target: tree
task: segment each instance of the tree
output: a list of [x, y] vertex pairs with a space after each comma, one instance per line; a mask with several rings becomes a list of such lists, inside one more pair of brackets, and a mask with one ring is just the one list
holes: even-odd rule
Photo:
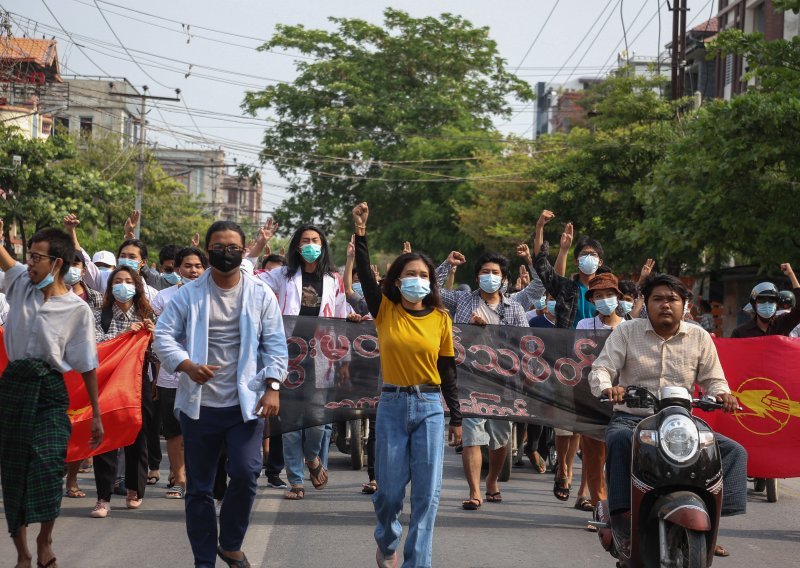
[[449, 14], [418, 19], [395, 9], [385, 10], [383, 27], [357, 19], [331, 18], [338, 30], [331, 32], [279, 25], [274, 36], [260, 50], [291, 49], [311, 57], [297, 64], [298, 77], [290, 84], [279, 84], [247, 94], [242, 107], [254, 115], [265, 109], [276, 117], [264, 134], [262, 160], [272, 164], [289, 183], [291, 197], [275, 212], [283, 227], [291, 228], [303, 222], [316, 221], [330, 232], [356, 201], [369, 201], [372, 221], [381, 229], [374, 238], [376, 246], [393, 251], [413, 236], [415, 248], [443, 258], [451, 249], [476, 250], [476, 244], [459, 229], [454, 207], [468, 203], [472, 189], [466, 180], [477, 153], [497, 153], [501, 147], [499, 134], [492, 125], [493, 118], [510, 115], [509, 99], [530, 100], [532, 96], [529, 86], [507, 71], [487, 28], [476, 28], [463, 18]]
[[[540, 211], [545, 208], [554, 211], [561, 222], [552, 224], [548, 238], [555, 245], [565, 221], [573, 222], [576, 236], [587, 234], [603, 243], [606, 254], [606, 263], [621, 272], [637, 270], [656, 248], [632, 241], [626, 230], [644, 219], [642, 205], [633, 188], [649, 177], [655, 164], [663, 158], [669, 143], [676, 134], [676, 110], [681, 103], [669, 103], [660, 94], [665, 79], [638, 77], [624, 69], [591, 90], [580, 102], [590, 113], [589, 128], [574, 128], [568, 133], [556, 133], [540, 137], [533, 144], [521, 141], [516, 147], [502, 155], [483, 156], [475, 173], [473, 200], [469, 205], [457, 208], [463, 230], [476, 240], [507, 251], [519, 239], [532, 233]], [[482, 176], [523, 171], [524, 185], [502, 185], [480, 180]]]

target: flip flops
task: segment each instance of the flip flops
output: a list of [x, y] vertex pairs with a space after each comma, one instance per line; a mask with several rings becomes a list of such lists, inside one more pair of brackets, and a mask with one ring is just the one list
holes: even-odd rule
[[555, 480], [553, 490], [554, 495], [558, 500], [563, 501], [567, 501], [569, 498], [571, 485], [568, 483], [566, 478], [559, 478]]
[[462, 509], [467, 510], [477, 510], [481, 507], [482, 503], [481, 499], [471, 498], [462, 502]]
[[491, 493], [487, 492], [486, 495], [486, 501], [488, 502], [497, 503], [501, 503], [502, 499], [501, 492], [497, 491], [499, 492]]
[[321, 459], [318, 456], [315, 461], [319, 464], [315, 467], [311, 467], [313, 462], [306, 461], [309, 471], [311, 481], [313, 486], [316, 490], [320, 490], [324, 489], [328, 482], [328, 476], [327, 471], [323, 466]]

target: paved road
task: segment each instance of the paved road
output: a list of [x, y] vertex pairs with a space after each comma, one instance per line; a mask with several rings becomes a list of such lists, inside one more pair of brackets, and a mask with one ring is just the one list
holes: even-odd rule
[[[467, 494], [458, 456], [447, 449], [442, 500], [438, 515], [434, 549], [434, 566], [449, 568], [517, 568], [524, 565], [540, 568], [614, 567], [614, 560], [603, 552], [595, 535], [583, 530], [586, 515], [552, 497], [552, 475], [535, 475], [530, 467], [514, 470], [511, 481], [502, 485], [504, 503], [486, 504], [477, 512], [462, 511], [459, 503]], [[347, 458], [331, 448], [331, 483], [321, 493], [310, 489], [304, 502], [283, 501], [281, 491], [267, 488], [262, 477], [252, 523], [244, 547], [254, 567], [343, 568], [374, 566], [373, 511], [369, 497], [360, 494], [360, 484], [366, 480], [366, 471], [352, 472]], [[82, 475], [81, 484], [89, 495], [86, 499], [64, 499], [62, 517], [57, 524], [55, 548], [62, 567], [190, 567], [191, 555], [184, 529], [183, 502], [163, 499], [164, 483], [149, 491], [142, 508], [134, 512], [125, 509], [123, 498], [114, 496], [112, 516], [103, 520], [87, 518], [94, 501], [93, 479]], [[768, 504], [762, 495], [750, 495], [748, 515], [722, 521], [721, 540], [732, 552], [732, 557], [716, 560], [714, 567], [800, 568], [800, 480], [781, 481], [781, 495], [778, 504]], [[0, 540], [0, 566], [13, 566], [14, 554], [10, 538]]]

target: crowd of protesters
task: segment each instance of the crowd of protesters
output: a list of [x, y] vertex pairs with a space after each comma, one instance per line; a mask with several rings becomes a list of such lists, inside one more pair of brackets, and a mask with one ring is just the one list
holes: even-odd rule
[[[603, 244], [585, 235], [573, 243], [573, 226], [565, 224], [554, 263], [543, 230], [556, 216], [546, 209], [539, 217], [532, 246], [518, 245], [519, 268], [501, 254], [489, 252], [474, 260], [469, 285], [454, 286], [456, 272], [468, 259], [455, 250], [438, 266], [407, 243], [382, 278], [371, 262], [367, 238], [369, 207], [364, 202], [353, 209], [354, 231], [342, 273], [335, 267], [325, 231], [311, 224], [297, 228], [282, 254], [274, 254], [269, 244], [279, 226], [270, 219], [250, 244], [238, 224], [220, 220], [208, 228], [203, 245], [199, 233], [188, 246], [166, 245], [153, 260], [145, 243], [133, 236], [140, 219], [137, 211], [126, 222], [123, 241], [116, 251], [98, 251], [90, 256], [77, 239], [78, 217], [64, 217], [64, 228], [39, 231], [30, 239], [26, 263], [18, 263], [0, 245], [0, 319], [10, 363], [0, 383], [0, 466], [7, 523], [18, 552], [17, 567], [33, 565], [26, 539], [27, 524], [42, 523], [36, 550], [37, 566], [55, 567], [51, 536], [62, 498], [87, 498], [87, 492], [78, 485], [78, 472], [94, 472], [96, 500], [86, 513], [94, 518], [109, 518], [113, 494], [124, 496], [127, 509], [138, 509], [160, 480], [161, 438], [165, 438], [169, 474], [163, 498], [185, 501], [186, 525], [196, 566], [214, 566], [217, 556], [230, 566], [250, 566], [241, 549], [262, 470], [270, 487], [283, 489], [285, 500], [304, 500], [306, 468], [315, 491], [328, 487], [327, 455], [332, 426], [322, 424], [279, 434], [280, 390], [287, 375], [288, 353], [282, 315], [374, 321], [380, 348], [380, 376], [376, 377], [377, 417], [369, 421], [368, 480], [360, 491], [372, 495], [376, 516], [376, 562], [379, 567], [397, 566], [402, 529], [400, 517], [407, 485], [411, 483], [411, 511], [403, 567], [431, 566], [434, 525], [440, 496], [445, 437], [460, 453], [467, 485], [462, 509], [474, 511], [503, 499], [498, 481], [512, 433], [512, 422], [461, 417], [452, 324], [573, 329], [616, 335], [653, 332], [654, 343], [670, 341], [656, 329], [652, 289], [667, 290], [657, 300], [678, 305], [677, 334], [699, 338], [686, 349], [707, 346], [714, 323], [708, 300], [698, 299], [695, 322], [689, 293], [679, 280], [656, 276], [651, 258], [644, 262], [638, 281], [622, 279], [605, 263]], [[103, 439], [96, 375], [98, 343], [144, 329], [151, 335], [141, 372], [142, 427], [130, 445], [64, 465], [69, 427], [62, 373], [72, 369], [83, 375], [92, 406], [92, 447]], [[606, 470], [618, 462], [620, 429], [616, 426], [605, 442], [556, 428], [553, 497], [568, 502], [573, 492], [573, 464], [580, 451], [582, 468], [574, 505], [590, 517], [599, 501], [610, 498], [618, 514], [630, 505], [606, 481]], [[763, 282], [753, 288], [749, 304], [751, 319], [734, 330], [733, 337], [799, 334], [800, 314], [795, 298], [800, 286], [789, 263], [780, 265], [794, 292]], [[350, 374], [347, 356], [333, 367], [310, 358], [303, 364], [306, 390]], [[543, 425], [524, 425], [520, 449], [539, 475], [548, 468], [541, 450]], [[613, 353], [604, 351], [591, 376], [603, 393], [611, 394]], [[729, 391], [720, 370], [709, 382], [727, 405]], [[482, 446], [488, 446], [488, 473], [481, 493]], [[35, 455], [21, 449], [21, 444], [33, 444]], [[450, 415], [447, 429], [442, 399]], [[575, 268], [567, 266], [571, 251]]]

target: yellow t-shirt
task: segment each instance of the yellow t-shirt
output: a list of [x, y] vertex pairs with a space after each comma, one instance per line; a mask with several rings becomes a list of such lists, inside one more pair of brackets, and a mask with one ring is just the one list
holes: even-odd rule
[[384, 382], [391, 385], [406, 386], [441, 383], [437, 365], [438, 356], [454, 356], [452, 329], [452, 321], [447, 313], [436, 309], [426, 315], [418, 317], [409, 314], [400, 304], [396, 304], [384, 296], [375, 323], [378, 337], [383, 378]]

